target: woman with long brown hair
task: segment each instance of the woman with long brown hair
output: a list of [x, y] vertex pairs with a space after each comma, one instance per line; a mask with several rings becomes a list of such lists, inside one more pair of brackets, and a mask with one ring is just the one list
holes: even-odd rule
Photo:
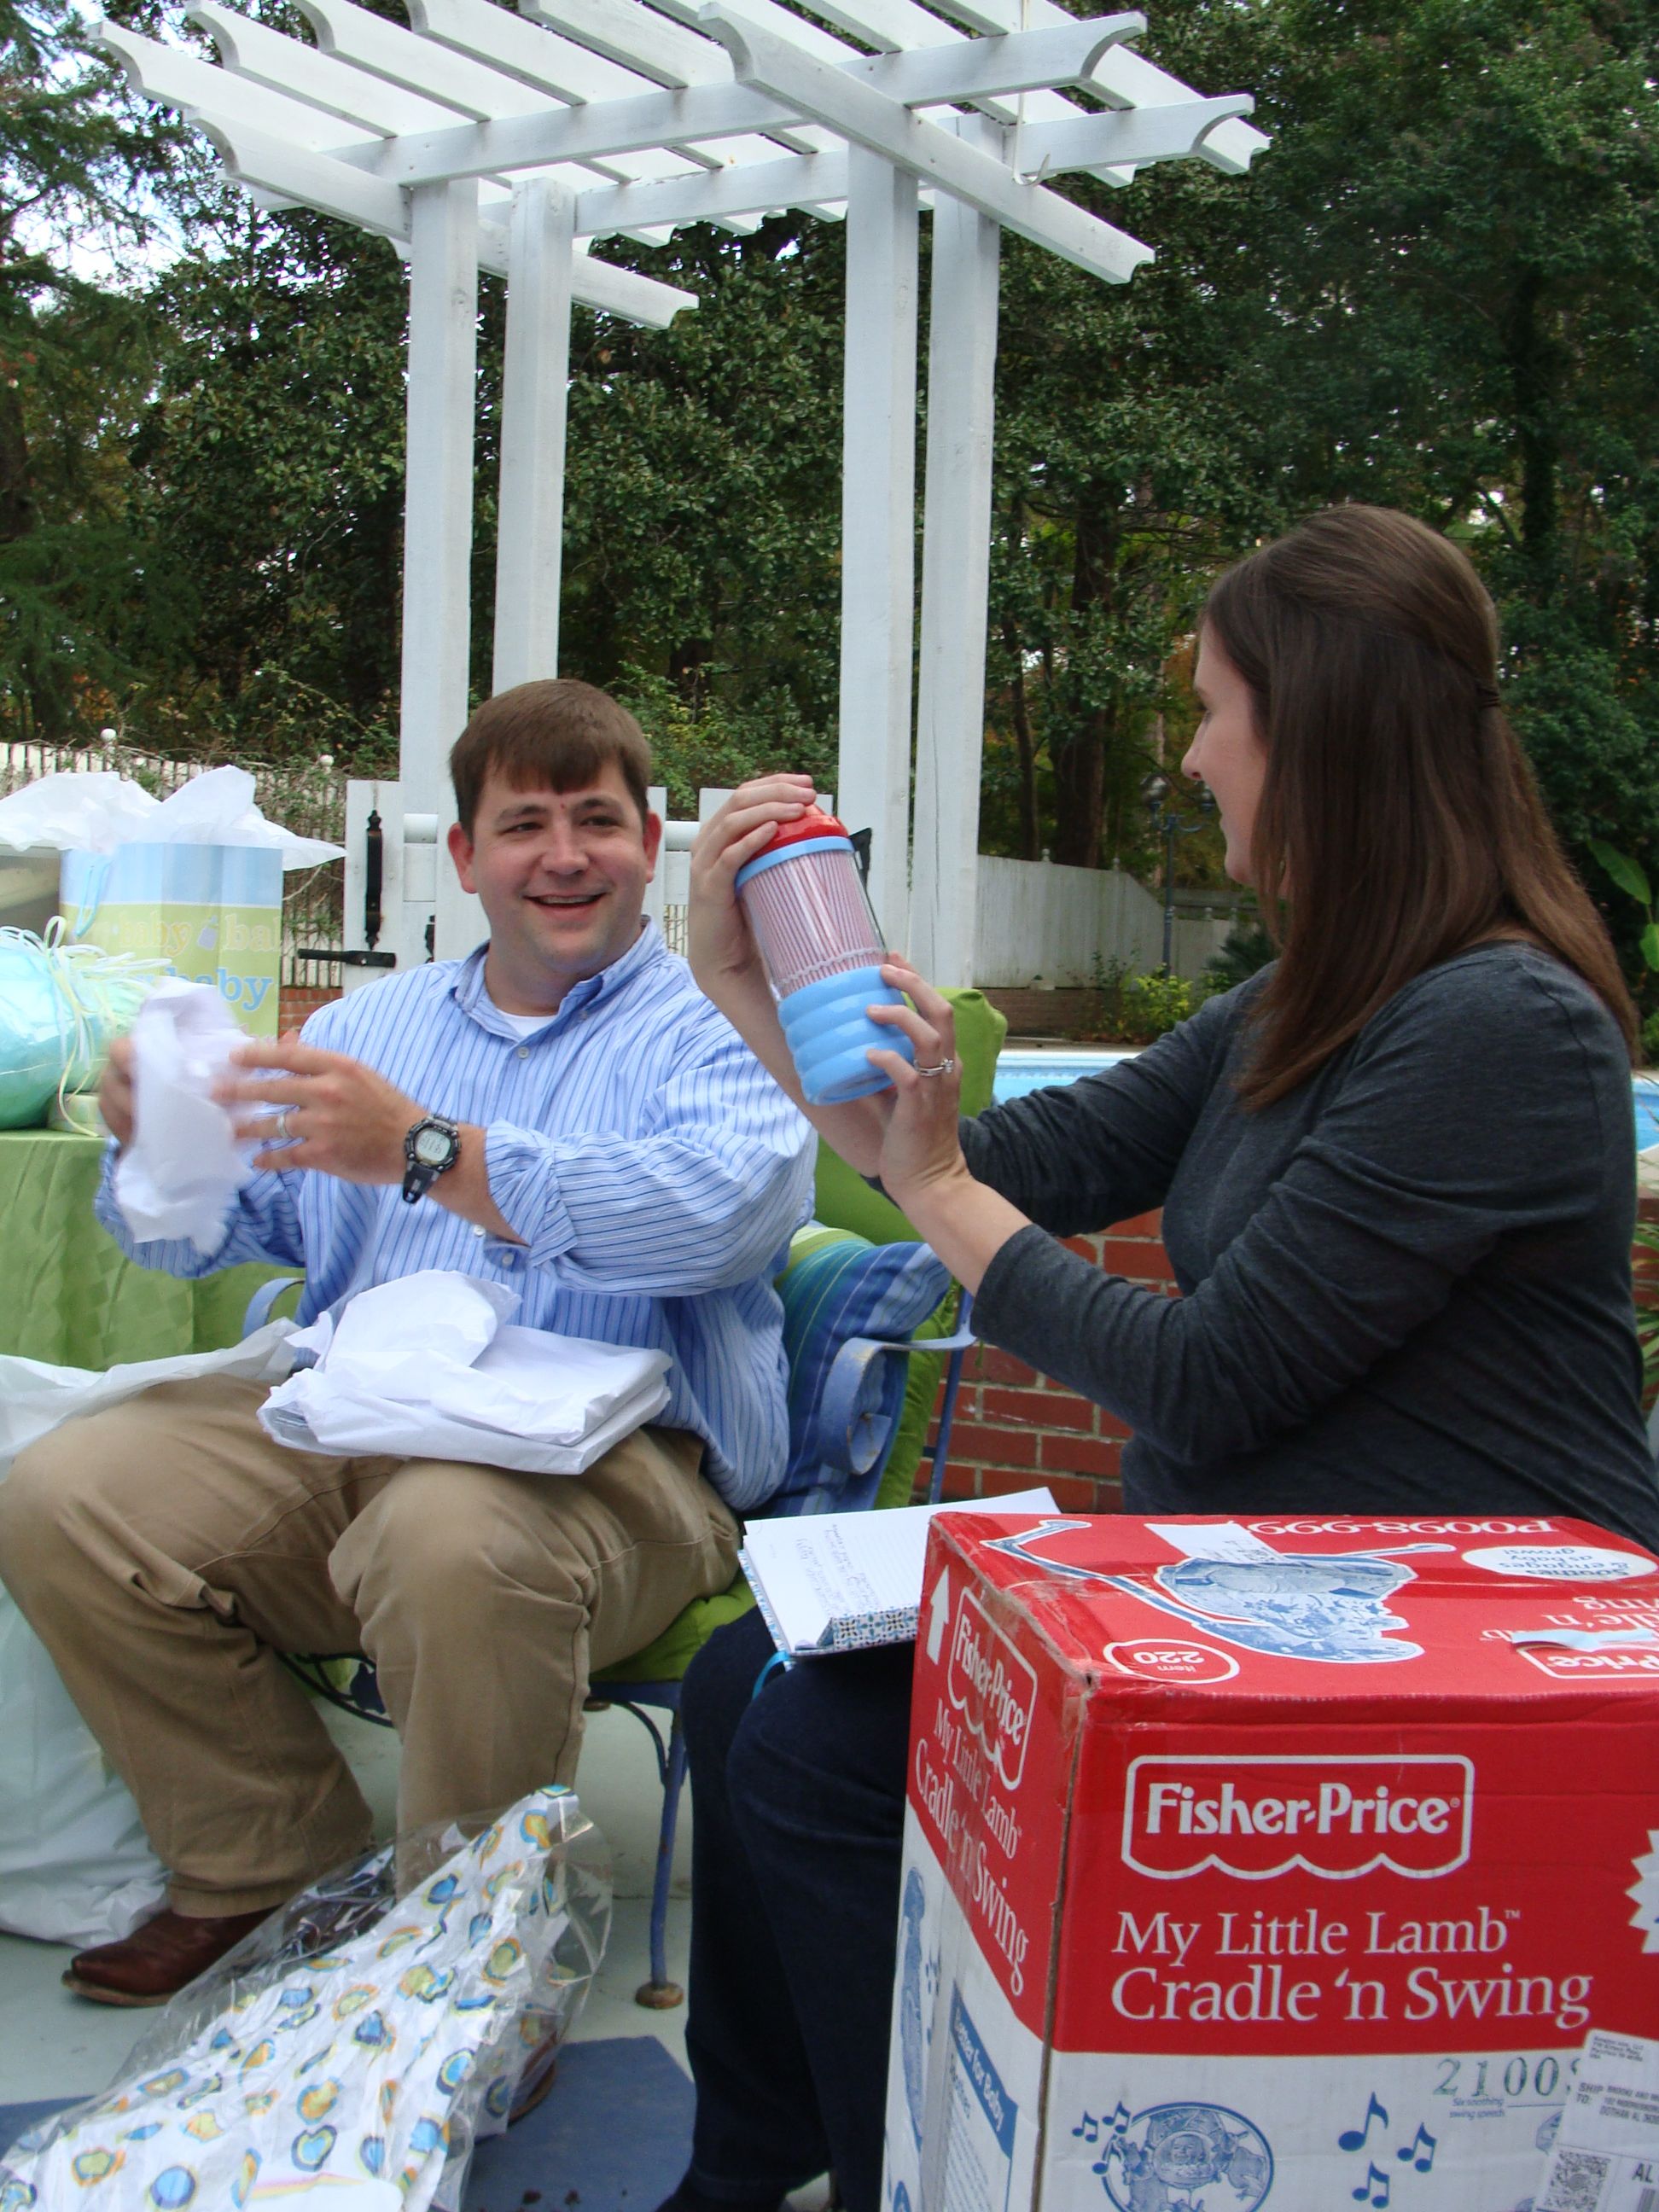
[[[1327, 511], [1224, 574], [1204, 607], [1194, 686], [1204, 714], [1182, 765], [1218, 801], [1231, 875], [1254, 884], [1282, 952], [1274, 964], [1112, 1071], [958, 1121], [950, 1006], [902, 961], [883, 971], [911, 1003], [871, 1012], [908, 1036], [915, 1058], [876, 1052], [891, 1090], [810, 1116], [836, 1150], [882, 1184], [975, 1297], [977, 1333], [1109, 1407], [1134, 1431], [1122, 1462], [1125, 1504], [1134, 1512], [1570, 1515], [1659, 1547], [1659, 1492], [1644, 1431], [1629, 1267], [1634, 1209], [1631, 1004], [1599, 918], [1562, 856], [1498, 698], [1495, 615], [1470, 563], [1443, 538], [1400, 514], [1355, 506]], [[766, 2206], [830, 2157], [851, 2212], [872, 2212], [879, 2194], [880, 2118], [902, 1819], [908, 1651], [799, 1668], [750, 1703], [765, 1633], [741, 1622], [713, 1641], [688, 1680], [685, 1708], [698, 1803], [690, 2050], [700, 2093], [693, 2166], [672, 2205]], [[769, 777], [739, 790], [704, 831], [693, 866], [692, 964], [702, 988], [799, 1099], [765, 977], [732, 895], [734, 873], [811, 795], [805, 778]], [[1109, 1276], [1059, 1241], [1159, 1206], [1180, 1299]]]

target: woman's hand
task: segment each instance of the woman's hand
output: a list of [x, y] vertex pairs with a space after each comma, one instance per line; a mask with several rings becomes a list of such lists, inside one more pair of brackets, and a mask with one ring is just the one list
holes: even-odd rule
[[766, 847], [780, 823], [797, 819], [814, 798], [811, 778], [800, 774], [781, 773], [750, 781], [738, 788], [701, 828], [692, 850], [687, 927], [688, 959], [700, 988], [713, 1002], [734, 1018], [733, 1007], [754, 1007], [771, 1000], [763, 965], [735, 891], [736, 873]]
[[896, 1052], [873, 1051], [870, 1058], [891, 1079], [893, 1089], [879, 1095], [892, 1103], [883, 1133], [878, 1168], [883, 1185], [915, 1227], [968, 1291], [977, 1294], [990, 1261], [1006, 1242], [1029, 1224], [1017, 1208], [970, 1174], [958, 1139], [960, 1082], [956, 1060], [954, 1019], [950, 1003], [904, 960], [890, 957], [882, 969], [884, 981], [907, 994], [911, 1006], [871, 1007], [872, 1018], [907, 1036], [915, 1049], [915, 1066]]
[[869, 1057], [893, 1082], [892, 1103], [883, 1139], [878, 1168], [881, 1182], [896, 1203], [908, 1214], [913, 1201], [943, 1186], [970, 1180], [958, 1139], [960, 1074], [957, 1065], [953, 1012], [948, 1001], [901, 957], [890, 956], [881, 969], [883, 981], [906, 994], [910, 1005], [871, 1006], [872, 1019], [907, 1036], [914, 1048], [915, 1065], [896, 1051], [873, 1050]]

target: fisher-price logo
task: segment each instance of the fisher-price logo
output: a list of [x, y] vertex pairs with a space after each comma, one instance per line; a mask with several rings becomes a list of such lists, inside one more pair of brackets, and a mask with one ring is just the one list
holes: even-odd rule
[[964, 1592], [952, 1627], [946, 1686], [951, 1705], [963, 1713], [969, 1733], [980, 1741], [1005, 1786], [1012, 1790], [1020, 1781], [1036, 1699], [1036, 1680], [1033, 1669], [986, 1615], [970, 1589]]
[[1131, 1763], [1127, 1778], [1122, 1855], [1125, 1863], [1152, 1878], [1175, 1881], [1212, 1869], [1245, 1880], [1267, 1880], [1297, 1869], [1327, 1879], [1348, 1880], [1384, 1867], [1408, 1878], [1430, 1879], [1448, 1874], [1467, 1863], [1470, 1849], [1474, 1771], [1468, 1758], [1405, 1755], [1348, 1758], [1310, 1756], [1141, 1757]]

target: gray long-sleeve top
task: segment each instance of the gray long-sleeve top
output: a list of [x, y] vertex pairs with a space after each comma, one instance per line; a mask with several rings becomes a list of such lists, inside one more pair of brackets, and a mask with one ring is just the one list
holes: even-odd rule
[[[1528, 945], [1479, 947], [1415, 978], [1312, 1079], [1264, 1110], [1243, 1112], [1233, 1085], [1250, 1043], [1247, 1016], [1266, 976], [1215, 1000], [1146, 1053], [1102, 1075], [1033, 1094], [962, 1124], [969, 1169], [1031, 1218], [992, 1259], [975, 1306], [980, 1334], [1110, 1409], [1135, 1431], [1124, 1459], [1125, 1501], [1136, 1512], [1575, 1515], [1659, 1548], [1659, 1495], [1641, 1414], [1629, 1261], [1634, 1216], [1633, 1124], [1628, 1064], [1612, 1017], [1574, 972]], [[1055, 1242], [1158, 1206], [1182, 1298], [1142, 1290], [1107, 1273]]]

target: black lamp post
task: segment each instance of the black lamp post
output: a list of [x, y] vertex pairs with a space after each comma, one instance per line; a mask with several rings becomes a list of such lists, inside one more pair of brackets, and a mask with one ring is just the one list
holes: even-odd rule
[[[1153, 839], [1162, 836], [1164, 846], [1163, 890], [1164, 894], [1162, 970], [1167, 975], [1170, 968], [1174, 915], [1174, 857], [1176, 837], [1194, 833], [1205, 827], [1204, 819], [1184, 820], [1168, 805], [1171, 786], [1164, 775], [1153, 772], [1142, 782], [1141, 795], [1147, 808]], [[1202, 817], [1212, 813], [1215, 804], [1207, 787], [1200, 787], [1197, 803]]]

